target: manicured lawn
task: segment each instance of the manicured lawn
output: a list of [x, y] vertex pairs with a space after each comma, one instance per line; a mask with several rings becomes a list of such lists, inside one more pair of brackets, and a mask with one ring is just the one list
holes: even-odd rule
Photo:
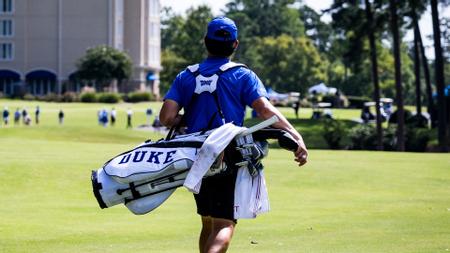
[[[115, 105], [119, 113], [119, 123], [113, 128], [103, 128], [96, 123], [96, 111], [104, 107], [110, 109], [111, 105], [40, 103], [42, 111], [42, 123], [38, 126], [0, 127], [0, 177], [2, 181], [0, 187], [0, 252], [197, 252], [197, 239], [200, 223], [191, 194], [181, 188], [159, 208], [147, 215], [135, 216], [123, 206], [100, 210], [91, 191], [90, 171], [99, 167], [108, 159], [148, 138], [159, 139], [163, 134], [125, 129], [125, 110], [131, 106], [135, 112], [135, 126], [146, 122], [144, 111], [150, 105], [156, 113], [160, 106], [156, 103], [128, 104]], [[253, 220], [240, 220], [229, 252], [421, 252], [448, 252], [450, 248], [450, 154], [436, 154], [311, 150], [308, 166], [297, 168], [289, 152], [273, 148], [265, 161], [267, 182], [272, 211]], [[0, 106], [27, 107], [34, 110], [35, 102], [28, 102], [0, 100]], [[57, 112], [62, 106], [67, 115], [63, 126], [57, 124]], [[302, 117], [298, 123], [308, 125], [306, 118]]]

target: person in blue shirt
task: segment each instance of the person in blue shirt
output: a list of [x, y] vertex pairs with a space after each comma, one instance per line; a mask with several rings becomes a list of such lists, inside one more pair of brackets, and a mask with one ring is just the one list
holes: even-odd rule
[[[264, 86], [256, 74], [244, 65], [231, 62], [230, 57], [236, 49], [239, 43], [237, 39], [238, 31], [234, 21], [226, 17], [218, 17], [209, 22], [204, 42], [209, 56], [200, 64], [192, 65], [185, 70], [178, 74], [165, 97], [160, 114], [160, 120], [163, 125], [170, 127], [179, 125], [183, 121], [187, 128], [188, 133], [215, 128], [232, 121], [235, 125], [243, 126], [246, 105], [252, 107], [260, 119], [268, 119], [274, 115], [278, 116], [279, 121], [272, 126], [289, 132], [297, 141], [300, 147], [294, 153], [295, 159], [302, 167], [307, 161], [308, 152], [301, 136], [279, 111], [269, 102]], [[234, 198], [234, 189], [236, 177], [236, 173], [228, 173], [225, 175], [221, 175], [204, 178], [199, 194], [194, 194], [197, 206], [197, 213], [201, 215], [202, 227], [199, 240], [200, 252], [226, 252], [232, 237], [237, 221], [233, 218]], [[180, 109], [184, 109], [184, 116], [180, 114]]]

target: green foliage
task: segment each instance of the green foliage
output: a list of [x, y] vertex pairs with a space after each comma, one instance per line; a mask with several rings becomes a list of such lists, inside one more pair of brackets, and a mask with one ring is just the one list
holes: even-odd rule
[[[373, 98], [373, 88], [369, 50], [368, 35], [370, 30], [366, 20], [366, 11], [357, 1], [336, 0], [328, 11], [334, 20], [329, 24], [320, 20], [321, 15], [305, 5], [299, 4], [294, 0], [271, 1], [233, 0], [226, 5], [224, 14], [234, 20], [238, 26], [240, 43], [233, 60], [244, 63], [254, 70], [266, 85], [281, 91], [300, 91], [305, 95], [306, 88], [320, 81], [337, 88], [345, 94]], [[206, 56], [203, 41], [207, 23], [213, 15], [206, 5], [188, 10], [186, 16], [176, 15], [169, 9], [164, 9], [162, 17], [162, 64], [165, 70], [161, 72], [161, 92], [165, 93], [178, 72], [190, 64], [199, 62]], [[386, 1], [376, 1], [371, 5], [374, 16], [374, 26], [378, 63], [379, 82], [382, 97], [395, 98], [394, 61], [388, 24], [389, 18], [388, 5]], [[412, 63], [406, 44], [401, 44], [402, 80], [406, 105], [415, 102]], [[409, 16], [413, 4], [420, 16], [425, 6], [421, 1], [399, 2], [399, 16]], [[407, 19], [401, 19], [400, 26], [405, 27]]]
[[27, 93], [23, 96], [23, 99], [27, 101], [31, 101], [36, 100], [36, 97], [34, 95]]
[[79, 95], [77, 93], [73, 92], [66, 92], [62, 95], [61, 102], [79, 102], [80, 100]]
[[429, 129], [408, 127], [406, 128], [406, 132], [405, 145], [406, 151], [422, 152], [426, 151], [428, 144], [431, 139], [431, 134]]
[[331, 24], [326, 23], [321, 20], [321, 15], [311, 8], [306, 5], [299, 7], [299, 14], [302, 21], [304, 25], [305, 30], [305, 34], [311, 39], [316, 47], [319, 51], [321, 53], [325, 54], [329, 54], [331, 43], [330, 43], [334, 38], [334, 33]]
[[199, 62], [206, 56], [206, 50], [204, 46], [203, 40], [208, 22], [212, 19], [211, 9], [206, 6], [202, 5], [195, 8], [190, 8], [187, 12], [186, 19], [182, 16], [174, 14], [171, 9], [163, 9], [161, 36], [162, 50], [161, 61], [164, 70], [160, 74], [160, 85], [161, 93], [165, 95], [176, 75], [188, 65]]
[[[352, 141], [351, 149], [359, 150], [376, 150], [376, 129], [374, 125], [368, 124], [361, 124], [350, 129], [349, 135]], [[431, 130], [422, 128], [416, 128], [411, 126], [407, 126], [405, 133], [405, 147], [406, 151], [422, 152], [426, 151], [428, 144], [431, 139]], [[396, 150], [397, 140], [396, 132], [397, 130], [397, 124], [392, 124], [388, 127], [383, 129], [383, 142], [384, 150], [389, 151]]]
[[153, 94], [152, 94], [148, 92], [132, 92], [127, 95], [127, 97], [126, 101], [129, 102], [133, 103], [149, 101], [153, 101], [155, 100]]
[[[376, 129], [375, 125], [369, 124], [360, 124], [350, 129], [349, 134], [350, 140], [351, 138], [351, 143], [350, 148], [356, 150], [376, 150], [377, 146], [377, 136]], [[391, 127], [383, 129], [383, 146], [384, 150], [390, 151], [396, 149], [396, 132], [395, 134], [396, 128], [394, 127]]]
[[169, 89], [173, 81], [177, 74], [185, 68], [189, 63], [184, 59], [178, 56], [174, 52], [169, 49], [165, 49], [167, 50], [162, 51], [162, 65], [164, 69], [160, 74], [160, 90], [161, 94], [165, 94]]
[[346, 133], [345, 125], [342, 122], [342, 121], [330, 119], [325, 119], [323, 122], [323, 137], [327, 143], [329, 148], [334, 149], [340, 149], [341, 147], [341, 142]]
[[300, 37], [294, 38], [287, 35], [282, 35], [278, 37], [267, 37], [260, 39], [255, 39], [252, 48], [248, 50], [255, 56], [254, 62], [249, 63], [265, 84], [279, 91], [297, 91], [304, 93], [308, 87], [322, 81], [327, 81], [326, 71], [327, 65], [326, 59], [322, 58], [317, 50], [309, 39], [305, 37]]
[[97, 97], [96, 93], [90, 92], [85, 92], [87, 93], [82, 93], [80, 96], [80, 101], [86, 103], [92, 103], [97, 102]]
[[[203, 5], [197, 7], [188, 9], [186, 14], [186, 18], [182, 17], [183, 16], [173, 14], [171, 10], [165, 10], [164, 16], [162, 22], [162, 28], [161, 32], [162, 36], [162, 48], [165, 50], [169, 50], [175, 53], [177, 57], [188, 60], [189, 64], [200, 61], [206, 56], [206, 52], [203, 41], [208, 22], [213, 18], [210, 7]], [[163, 63], [163, 67], [165, 67], [164, 62]]]
[[375, 150], [376, 144], [376, 130], [372, 125], [368, 124], [361, 124], [352, 128], [349, 132], [349, 136], [352, 142], [351, 149], [362, 150]]
[[120, 83], [121, 81], [131, 77], [132, 71], [132, 62], [130, 57], [126, 53], [109, 46], [102, 45], [93, 48], [89, 48], [86, 52], [86, 54], [77, 61], [77, 77], [83, 80], [86, 80], [95, 83], [101, 87], [107, 86], [111, 81], [116, 80]]
[[24, 95], [22, 99], [26, 100], [27, 101], [33, 101], [35, 100], [49, 102], [78, 102], [79, 100], [78, 94], [74, 92], [65, 92], [64, 94], [60, 94], [50, 93], [40, 96], [35, 96], [31, 94], [28, 93]]
[[121, 99], [120, 95], [116, 93], [98, 93], [97, 96], [97, 101], [101, 103], [118, 103]]
[[[295, 0], [283, 0], [279, 1], [263, 0], [259, 1], [249, 0], [235, 0], [229, 2], [226, 6], [225, 15], [233, 19], [237, 24], [238, 28], [243, 27], [244, 29], [240, 31], [240, 38], [242, 39], [254, 37], [266, 37], [271, 36], [276, 37], [285, 34], [295, 37], [302, 36], [304, 33], [304, 28], [298, 11], [289, 6], [295, 2]], [[245, 46], [252, 46], [249, 44]]]
[[60, 102], [62, 100], [62, 96], [54, 93], [49, 93], [39, 98], [40, 100], [48, 102]]

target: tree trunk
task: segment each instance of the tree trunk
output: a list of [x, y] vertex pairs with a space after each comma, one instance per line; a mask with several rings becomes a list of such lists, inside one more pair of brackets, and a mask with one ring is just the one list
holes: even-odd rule
[[405, 130], [404, 117], [403, 94], [401, 75], [401, 65], [400, 50], [399, 31], [398, 29], [396, 0], [389, 0], [390, 4], [390, 12], [391, 16], [390, 20], [393, 37], [393, 44], [395, 64], [395, 74], [396, 92], [396, 96], [397, 114], [396, 112], [397, 120], [397, 151], [405, 151], [405, 141], [404, 134]]
[[378, 68], [376, 48], [374, 32], [373, 17], [371, 6], [369, 0], [365, 0], [365, 4], [367, 20], [369, 28], [369, 35], [370, 49], [372, 72], [372, 79], [374, 87], [374, 96], [376, 112], [376, 118], [377, 140], [377, 150], [383, 150], [383, 139], [382, 122], [380, 108], [380, 93], [378, 77]]
[[447, 152], [448, 150], [447, 146], [446, 129], [446, 103], [444, 93], [444, 82], [443, 63], [442, 50], [440, 38], [440, 26], [439, 21], [437, 4], [437, 0], [431, 0], [431, 4], [433, 27], [434, 44], [435, 52], [435, 70], [436, 86], [438, 98], [438, 137], [439, 145], [441, 152]]
[[421, 117], [422, 111], [421, 94], [420, 65], [420, 61], [418, 45], [418, 33], [416, 27], [414, 27], [414, 65], [415, 75], [416, 95], [416, 112], [418, 116]]
[[424, 71], [424, 75], [426, 84], [427, 102], [427, 110], [429, 114], [430, 114], [432, 127], [434, 128], [436, 123], [436, 109], [434, 104], [434, 100], [432, 94], [432, 87], [430, 75], [428, 61], [425, 52], [424, 46], [421, 37], [420, 27], [418, 25], [417, 19], [414, 24], [415, 28], [416, 28], [418, 41], [420, 50], [421, 57]]

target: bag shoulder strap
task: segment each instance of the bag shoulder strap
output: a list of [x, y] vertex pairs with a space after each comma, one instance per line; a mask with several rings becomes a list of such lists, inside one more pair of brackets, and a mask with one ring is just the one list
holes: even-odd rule
[[239, 67], [249, 68], [244, 64], [230, 61], [220, 66], [218, 70], [212, 74], [207, 76], [202, 75], [200, 71], [200, 64], [196, 64], [188, 66], [187, 70], [194, 75], [196, 84], [193, 96], [192, 95], [191, 103], [195, 102], [200, 94], [204, 92], [209, 92], [214, 98], [215, 103], [218, 111], [212, 115], [211, 119], [208, 121], [208, 125], [204, 131], [211, 129], [212, 124], [217, 114], [221, 117], [222, 123], [225, 124], [226, 122], [225, 117], [220, 105], [219, 100], [217, 93], [217, 84], [219, 79], [221, 75], [229, 70]]

